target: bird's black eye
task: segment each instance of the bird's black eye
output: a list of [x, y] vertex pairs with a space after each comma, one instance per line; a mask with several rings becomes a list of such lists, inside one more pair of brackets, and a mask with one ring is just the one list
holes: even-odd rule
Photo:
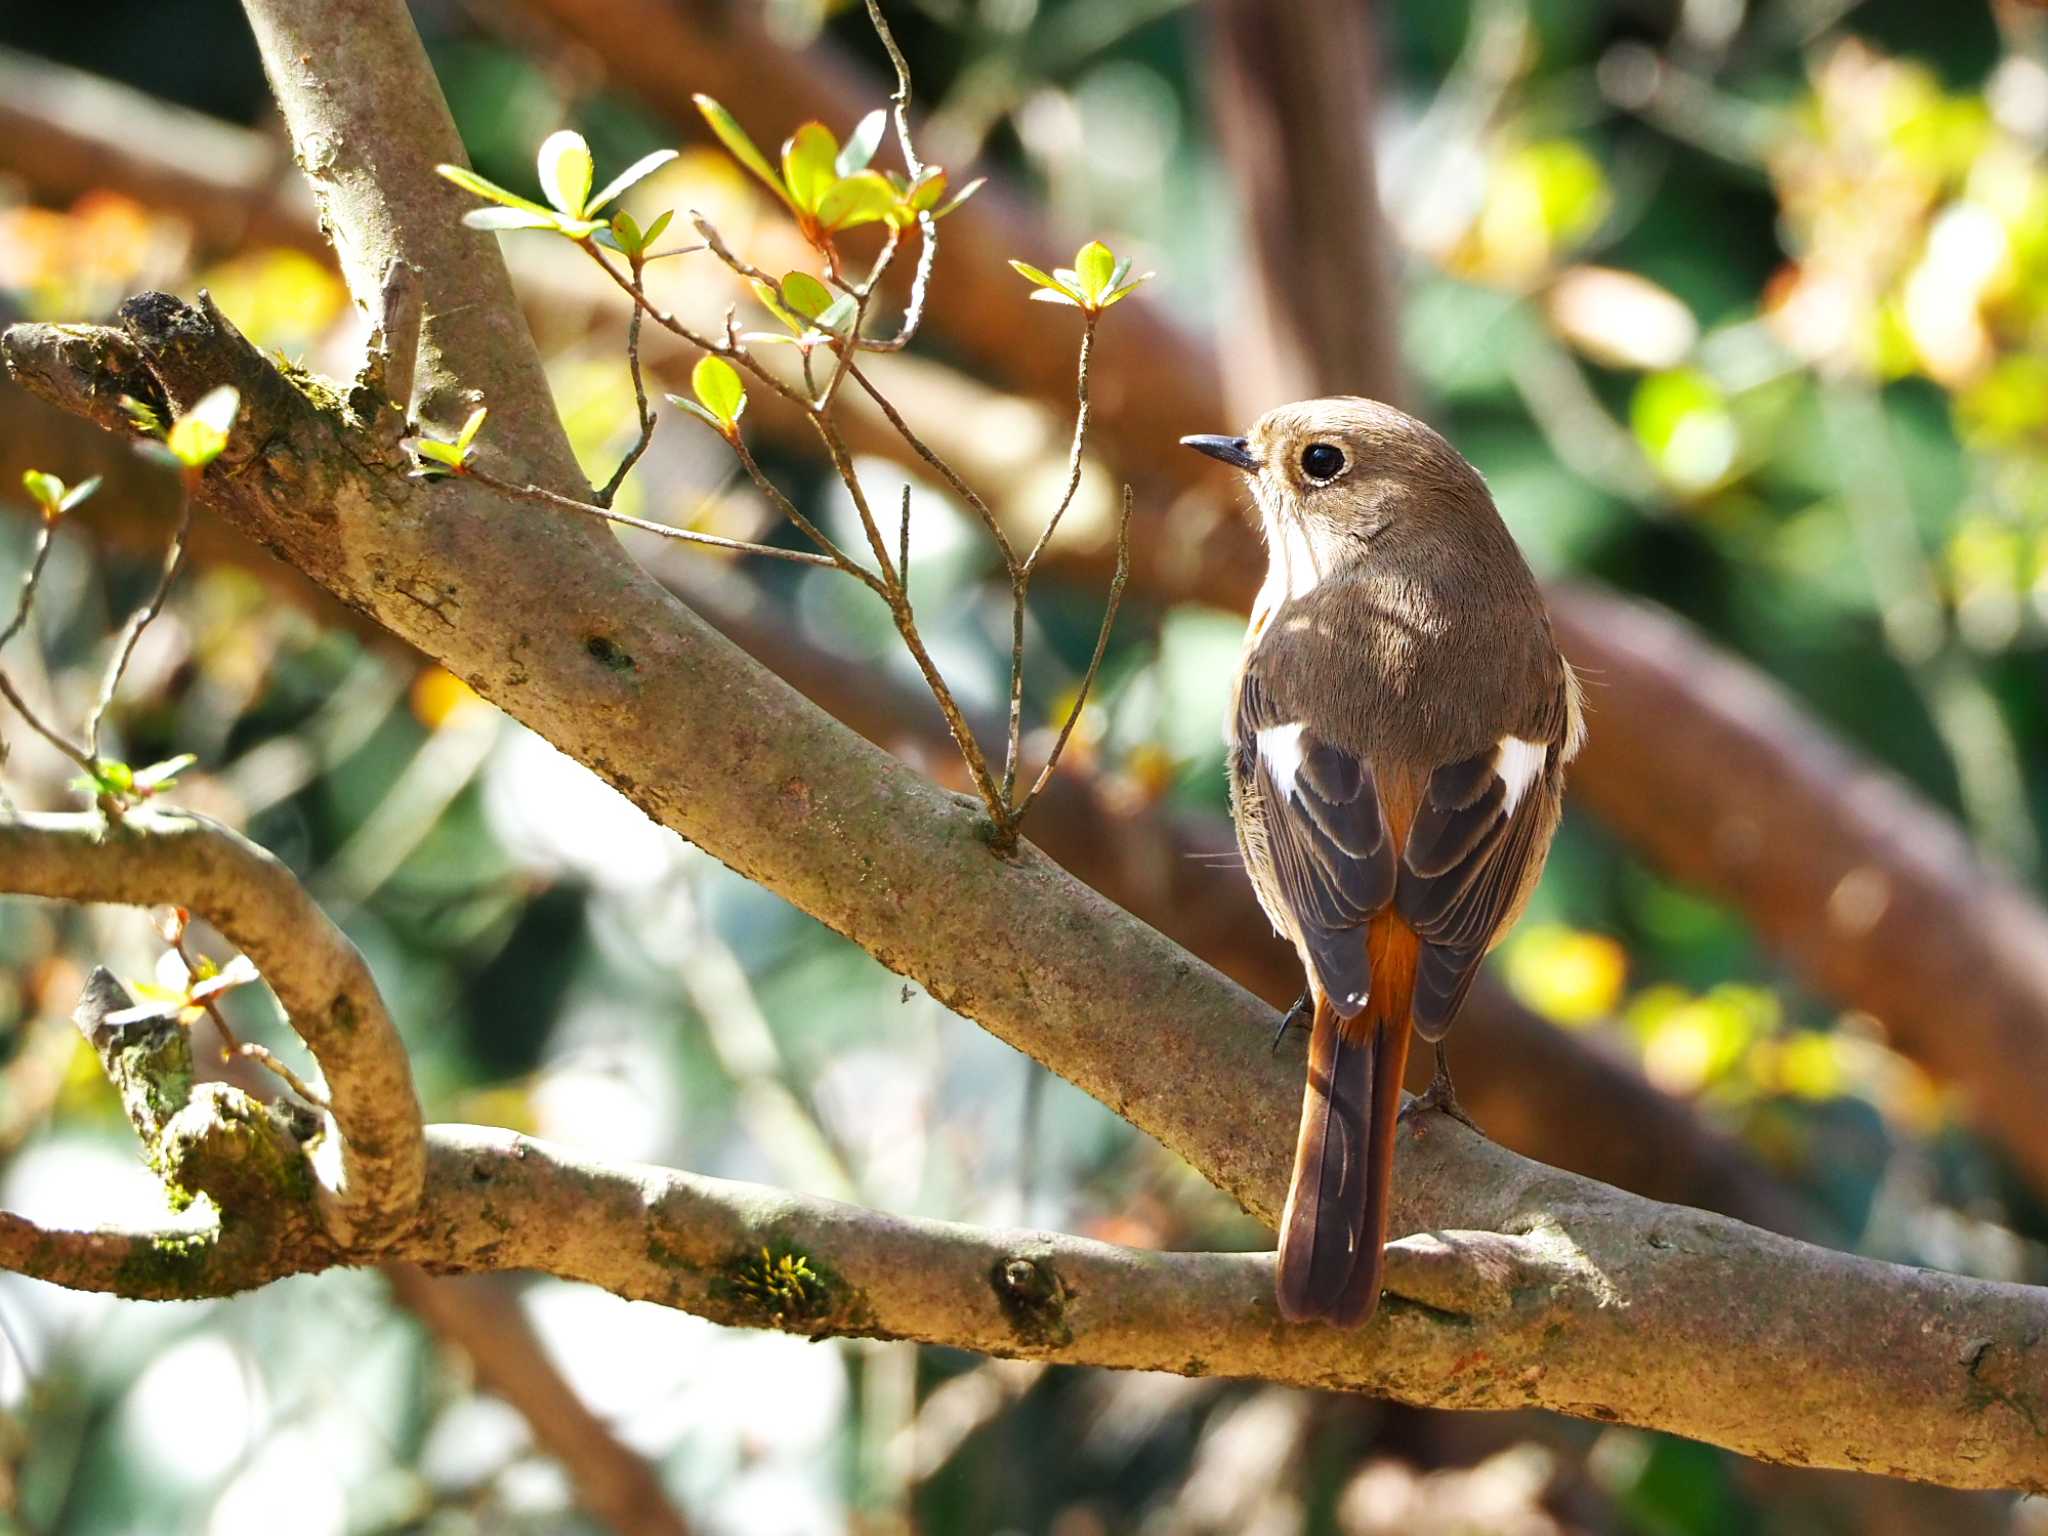
[[1313, 443], [1302, 452], [1301, 463], [1305, 474], [1313, 481], [1326, 482], [1336, 477], [1345, 467], [1345, 457], [1341, 450], [1327, 443]]

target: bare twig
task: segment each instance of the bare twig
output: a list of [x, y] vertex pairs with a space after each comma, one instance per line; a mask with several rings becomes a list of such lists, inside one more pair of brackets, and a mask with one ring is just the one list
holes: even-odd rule
[[177, 524], [165, 556], [158, 581], [148, 600], [127, 619], [86, 724], [86, 754], [97, 763], [99, 756], [99, 737], [103, 720], [144, 630], [157, 617], [183, 564], [192, 515], [193, 498], [189, 483], [181, 497]]
[[[29, 568], [23, 578], [14, 615], [0, 635], [0, 647], [4, 647], [27, 623], [53, 542], [54, 522], [46, 518], [41, 522]], [[74, 745], [41, 718], [18, 691], [4, 671], [0, 671], [0, 693], [32, 729], [66, 757], [90, 774], [93, 770], [93, 761], [89, 752]], [[0, 759], [4, 759], [4, 750], [0, 750]]]
[[1127, 484], [1123, 491], [1117, 539], [1117, 562], [1107, 595], [1104, 613], [1091, 659], [1077, 691], [1073, 705], [1036, 779], [1022, 801], [1016, 805], [1015, 816], [1020, 822], [1051, 779], [1070, 737], [1085, 709], [1104, 657], [1130, 571], [1130, 524], [1133, 505], [1133, 492]]
[[[609, 509], [623, 483], [649, 447], [656, 424], [656, 417], [649, 405], [640, 358], [640, 338], [644, 310], [637, 303], [633, 308], [629, 320], [627, 349], [629, 368], [634, 390], [639, 429], [638, 437], [604, 487], [597, 492], [596, 502], [599, 507]], [[634, 263], [633, 284], [637, 290], [641, 285], [641, 264], [637, 259]]]
[[4, 630], [0, 630], [0, 648], [4, 648], [26, 624], [53, 544], [55, 520], [49, 517], [40, 519], [30, 564], [22, 579], [15, 613]]
[[535, 485], [514, 483], [473, 467], [465, 470], [465, 476], [512, 499], [530, 501], [674, 540], [799, 563], [844, 569], [845, 562], [830, 555], [793, 550], [675, 527], [612, 511], [609, 507], [564, 496]]

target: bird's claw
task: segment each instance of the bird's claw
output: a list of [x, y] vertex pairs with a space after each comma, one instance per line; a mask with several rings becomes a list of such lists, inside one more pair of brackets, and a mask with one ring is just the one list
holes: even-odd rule
[[1439, 1055], [1438, 1065], [1430, 1083], [1423, 1093], [1410, 1100], [1399, 1112], [1397, 1120], [1405, 1123], [1411, 1116], [1437, 1110], [1458, 1121], [1477, 1134], [1485, 1134], [1458, 1101], [1447, 1067]]
[[1269, 1054], [1277, 1053], [1279, 1047], [1289, 1030], [1297, 1024], [1306, 1021], [1312, 1013], [1312, 991], [1305, 989], [1284, 1014], [1272, 1038]]

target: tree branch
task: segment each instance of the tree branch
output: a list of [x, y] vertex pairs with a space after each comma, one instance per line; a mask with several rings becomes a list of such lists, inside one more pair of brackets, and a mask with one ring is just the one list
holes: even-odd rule
[[46, 814], [0, 821], [0, 885], [10, 892], [76, 901], [185, 906], [201, 913], [256, 963], [294, 1028], [322, 1067], [339, 1136], [324, 1137], [313, 1152], [313, 1170], [328, 1201], [331, 1233], [337, 1242], [377, 1246], [410, 1221], [421, 1187], [423, 1160], [419, 1110], [404, 1047], [361, 955], [277, 858], [222, 826], [188, 814], [142, 808], [110, 824], [96, 814]]
[[[594, 1159], [505, 1131], [448, 1124], [430, 1129], [430, 1176], [420, 1224], [394, 1253], [441, 1274], [532, 1268], [724, 1322], [807, 1334], [910, 1339], [1008, 1357], [1199, 1375], [1246, 1376], [1464, 1409], [1542, 1407], [1583, 1417], [1650, 1425], [1769, 1458], [1984, 1487], [2048, 1490], [2038, 1427], [2048, 1408], [2048, 1291], [1879, 1263], [1762, 1235], [1729, 1220], [1667, 1208], [1646, 1226], [1634, 1200], [1521, 1161], [1434, 1116], [1404, 1131], [1402, 1155], [1436, 1197], [1479, 1170], [1498, 1175], [1460, 1213], [1486, 1218], [1488, 1231], [1439, 1226], [1390, 1247], [1387, 1306], [1358, 1333], [1286, 1326], [1273, 1310], [1271, 1254], [1152, 1253], [1044, 1231], [983, 1229], [885, 1214], [756, 1185]], [[241, 1273], [166, 1253], [162, 1236], [52, 1233], [13, 1218], [0, 1221], [0, 1265], [134, 1295], [139, 1267], [157, 1266], [147, 1292], [167, 1296], [218, 1294], [319, 1265], [281, 1251], [250, 1254]]]

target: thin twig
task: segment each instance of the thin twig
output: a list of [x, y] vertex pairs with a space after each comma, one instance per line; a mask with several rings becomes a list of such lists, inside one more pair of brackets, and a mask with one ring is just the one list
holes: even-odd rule
[[71, 742], [40, 718], [13, 685], [4, 671], [0, 671], [0, 693], [30, 727], [58, 751], [90, 775], [95, 774], [96, 764], [91, 755]]
[[1023, 565], [1024, 576], [1028, 579], [1076, 496], [1082, 475], [1083, 455], [1091, 413], [1090, 382], [1093, 344], [1099, 315], [1091, 314], [1086, 317], [1077, 366], [1077, 413], [1070, 443], [1067, 480], [1060, 500]]
[[[603, 488], [597, 493], [596, 504], [609, 510], [626, 478], [647, 450], [656, 426], [656, 416], [649, 406], [640, 357], [640, 339], [644, 310], [637, 304], [633, 307], [629, 322], [627, 355], [634, 390], [639, 426], [638, 438]], [[633, 284], [637, 288], [641, 286], [641, 263], [636, 259], [633, 264]]]
[[177, 526], [166, 554], [158, 582], [148, 601], [129, 617], [108, 668], [86, 726], [86, 754], [96, 762], [99, 756], [98, 743], [103, 720], [143, 632], [160, 612], [184, 560], [193, 507], [192, 490], [188, 480], [181, 495]]
[[519, 484], [471, 467], [464, 476], [510, 498], [540, 503], [679, 541], [806, 564], [839, 567], [842, 562], [827, 555], [740, 540], [662, 524], [616, 512], [607, 507], [565, 496], [532, 484]]
[[899, 524], [898, 579], [907, 592], [909, 577], [909, 551], [911, 488], [907, 481], [902, 490]]
[[1037, 564], [1078, 493], [1090, 415], [1090, 382], [1093, 344], [1099, 313], [1089, 313], [1085, 319], [1077, 366], [1077, 412], [1070, 444], [1067, 477], [1063, 493], [1028, 555], [1020, 564], [1012, 562], [1011, 572], [1013, 612], [1011, 668], [1008, 713], [1008, 732], [1004, 777], [1005, 802], [1013, 804], [1022, 751], [1022, 703], [1026, 612], [1030, 582]]
[[0, 649], [4, 647], [26, 624], [53, 542], [55, 523], [52, 518], [44, 518], [40, 524], [30, 565], [22, 580], [16, 611], [4, 630], [0, 630]]
[[859, 367], [851, 369], [852, 376], [881, 411], [894, 430], [928, 467], [932, 468], [975, 513], [995, 541], [1008, 569], [1014, 570], [1017, 558], [1013, 547], [988, 503], [966, 483], [956, 470], [921, 439], [896, 409]]
[[1117, 562], [1108, 594], [1105, 612], [1091, 660], [1081, 682], [1073, 705], [1045, 762], [1030, 789], [1014, 809], [1013, 821], [1019, 823], [1051, 779], [1071, 735], [1085, 708], [1102, 664], [1129, 574], [1131, 549], [1129, 533], [1133, 502], [1132, 489], [1126, 484], [1123, 493], [1117, 541]]

